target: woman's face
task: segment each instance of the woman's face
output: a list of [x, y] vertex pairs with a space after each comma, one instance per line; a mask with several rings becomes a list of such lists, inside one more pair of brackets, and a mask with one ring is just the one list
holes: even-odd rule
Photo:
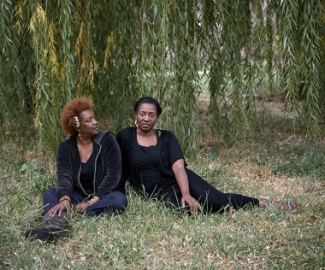
[[88, 110], [84, 110], [86, 111], [81, 112], [79, 116], [80, 125], [79, 132], [81, 135], [82, 136], [87, 136], [91, 137], [97, 134], [98, 134], [99, 130], [98, 128], [96, 119], [95, 119], [93, 114], [92, 111]]
[[136, 119], [138, 124], [138, 128], [143, 131], [146, 132], [151, 131], [154, 127], [156, 123], [157, 117], [157, 111], [155, 105], [148, 103], [142, 103], [138, 108], [136, 115]]

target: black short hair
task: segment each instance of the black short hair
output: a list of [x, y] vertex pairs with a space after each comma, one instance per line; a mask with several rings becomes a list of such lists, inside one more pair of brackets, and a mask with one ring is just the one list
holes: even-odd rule
[[141, 104], [147, 103], [152, 104], [156, 107], [157, 113], [157, 117], [159, 117], [162, 112], [162, 108], [159, 102], [155, 99], [149, 96], [146, 96], [139, 98], [134, 105], [134, 112], [137, 113], [138, 109]]

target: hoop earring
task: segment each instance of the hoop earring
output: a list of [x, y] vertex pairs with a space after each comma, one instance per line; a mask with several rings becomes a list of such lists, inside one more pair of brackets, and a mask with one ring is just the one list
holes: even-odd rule
[[138, 125], [137, 120], [135, 120], [134, 124], [137, 129]]

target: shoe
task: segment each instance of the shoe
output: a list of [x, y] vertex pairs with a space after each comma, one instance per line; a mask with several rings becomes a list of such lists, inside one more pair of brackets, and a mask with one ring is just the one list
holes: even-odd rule
[[28, 229], [25, 233], [25, 237], [30, 239], [32, 240], [36, 240], [36, 239], [47, 242], [51, 242], [64, 237], [68, 236], [69, 231], [67, 230], [58, 229], [54, 228], [31, 228], [33, 229]]

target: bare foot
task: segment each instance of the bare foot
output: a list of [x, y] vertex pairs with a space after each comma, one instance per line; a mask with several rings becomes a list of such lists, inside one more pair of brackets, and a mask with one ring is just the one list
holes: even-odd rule
[[298, 202], [294, 201], [286, 201], [274, 202], [266, 200], [259, 200], [259, 205], [260, 207], [273, 206], [280, 210], [287, 211], [296, 210], [300, 207], [299, 206]]

